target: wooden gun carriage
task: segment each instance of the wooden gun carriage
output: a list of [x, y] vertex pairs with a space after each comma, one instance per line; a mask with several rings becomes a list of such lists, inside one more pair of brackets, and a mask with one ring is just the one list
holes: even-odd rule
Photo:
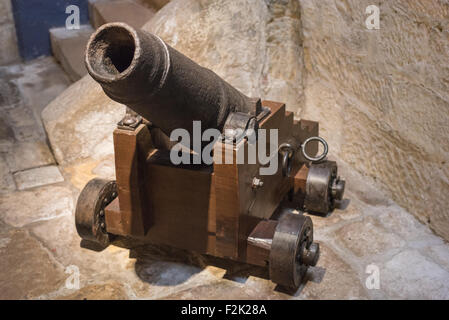
[[[336, 162], [326, 161], [327, 145], [318, 135], [318, 122], [303, 120], [294, 120], [293, 113], [286, 111], [285, 104], [246, 97], [211, 71], [201, 67], [166, 44], [157, 36], [133, 29], [126, 24], [112, 23], [100, 27], [89, 41], [86, 53], [86, 66], [92, 77], [99, 82], [109, 97], [128, 106], [128, 112], [113, 133], [115, 154], [116, 182], [93, 178], [80, 193], [76, 210], [76, 226], [80, 237], [106, 247], [114, 235], [126, 236], [147, 242], [161, 244], [269, 268], [271, 281], [292, 289], [298, 287], [308, 267], [316, 264], [319, 256], [319, 245], [313, 241], [313, 226], [310, 217], [303, 215], [304, 211], [325, 214], [332, 211], [344, 193], [344, 181], [338, 178]], [[202, 129], [215, 128], [223, 134], [212, 147], [213, 163], [173, 164], [170, 155], [176, 142], [168, 138], [173, 129], [182, 128], [193, 134], [192, 121], [201, 121]], [[261, 170], [266, 164], [248, 161], [249, 148], [254, 146], [242, 135], [249, 127], [255, 131], [277, 129], [278, 137], [276, 153], [271, 155], [278, 167], [274, 174], [260, 175]], [[320, 157], [311, 157], [317, 154], [320, 141], [325, 145], [325, 151]], [[268, 151], [274, 142], [269, 139], [266, 146]], [[194, 152], [187, 147], [183, 150], [192, 156]], [[246, 161], [236, 161], [242, 153]]]

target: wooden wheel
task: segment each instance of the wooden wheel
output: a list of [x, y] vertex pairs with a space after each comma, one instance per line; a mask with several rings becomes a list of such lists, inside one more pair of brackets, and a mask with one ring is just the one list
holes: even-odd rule
[[82, 239], [95, 243], [103, 247], [107, 247], [110, 242], [110, 234], [107, 233], [106, 229], [104, 209], [117, 195], [117, 187], [115, 181], [96, 178], [89, 181], [80, 194], [77, 203], [75, 214], [75, 221], [77, 232]]
[[316, 265], [319, 255], [319, 245], [313, 242], [313, 225], [310, 218], [299, 214], [294, 214], [290, 212], [286, 212], [280, 219], [276, 228], [271, 247], [269, 267], [271, 280], [276, 283], [287, 288], [294, 289], [298, 288], [309, 266]]

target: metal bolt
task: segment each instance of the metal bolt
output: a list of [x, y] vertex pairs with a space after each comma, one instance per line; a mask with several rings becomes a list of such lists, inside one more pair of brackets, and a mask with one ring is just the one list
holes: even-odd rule
[[235, 129], [226, 129], [225, 132], [224, 136], [224, 140], [230, 141], [234, 141], [237, 135], [237, 133]]
[[136, 123], [137, 122], [137, 118], [132, 116], [127, 115], [124, 119], [123, 122], [124, 125], [130, 126]]
[[105, 213], [104, 214], [104, 210], [100, 210], [99, 214], [100, 214], [101, 217], [103, 217]]
[[263, 187], [263, 182], [260, 178], [254, 177], [252, 183], [252, 187], [253, 189], [257, 189]]
[[344, 194], [345, 186], [345, 180], [341, 179], [339, 178], [341, 177], [337, 177], [333, 182], [331, 187], [331, 191], [332, 197], [336, 200], [342, 200]]
[[302, 254], [302, 260], [305, 265], [312, 266], [316, 266], [319, 257], [320, 251], [319, 244], [314, 242], [313, 242], [307, 250], [306, 248]]
[[101, 229], [104, 230], [105, 230], [105, 226], [106, 227], [104, 222], [103, 221], [100, 225]]

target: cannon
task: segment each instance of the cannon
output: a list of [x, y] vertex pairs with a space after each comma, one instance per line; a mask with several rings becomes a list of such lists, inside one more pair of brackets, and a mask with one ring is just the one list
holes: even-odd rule
[[[288, 112], [284, 103], [248, 97], [208, 69], [200, 66], [167, 44], [156, 35], [135, 29], [123, 23], [110, 23], [101, 27], [91, 36], [86, 49], [85, 61], [88, 72], [102, 87], [106, 95], [112, 99], [127, 106], [127, 112], [113, 133], [116, 181], [109, 181], [97, 178], [88, 182], [78, 198], [75, 215], [77, 232], [83, 240], [105, 248], [116, 237], [124, 237], [150, 243], [165, 245], [267, 268], [271, 280], [281, 286], [294, 289], [299, 286], [309, 266], [315, 266], [319, 257], [319, 244], [313, 241], [313, 226], [311, 218], [303, 213], [326, 215], [333, 210], [343, 198], [345, 182], [338, 177], [336, 163], [327, 159], [328, 144], [318, 134], [318, 122], [301, 119], [296, 121], [292, 112]], [[211, 130], [219, 134], [199, 141], [172, 138], [177, 130], [189, 135], [202, 137]], [[172, 157], [181, 155], [188, 162], [177, 163]], [[202, 158], [203, 154], [210, 155], [209, 162]]]

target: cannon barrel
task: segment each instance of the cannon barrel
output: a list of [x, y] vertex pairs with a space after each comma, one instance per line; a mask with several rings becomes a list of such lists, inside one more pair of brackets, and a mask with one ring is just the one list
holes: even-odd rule
[[167, 44], [158, 37], [150, 33], [134, 29], [125, 23], [109, 23], [99, 28], [91, 37], [87, 46], [85, 61], [88, 72], [102, 87], [105, 93], [112, 99], [127, 106], [140, 115], [150, 121], [168, 135], [175, 129], [183, 128], [192, 133], [192, 121], [201, 121], [202, 129], [213, 128], [222, 130], [229, 112], [242, 112], [250, 114], [255, 114], [254, 100], [248, 97], [233, 87], [212, 71], [197, 64]]

